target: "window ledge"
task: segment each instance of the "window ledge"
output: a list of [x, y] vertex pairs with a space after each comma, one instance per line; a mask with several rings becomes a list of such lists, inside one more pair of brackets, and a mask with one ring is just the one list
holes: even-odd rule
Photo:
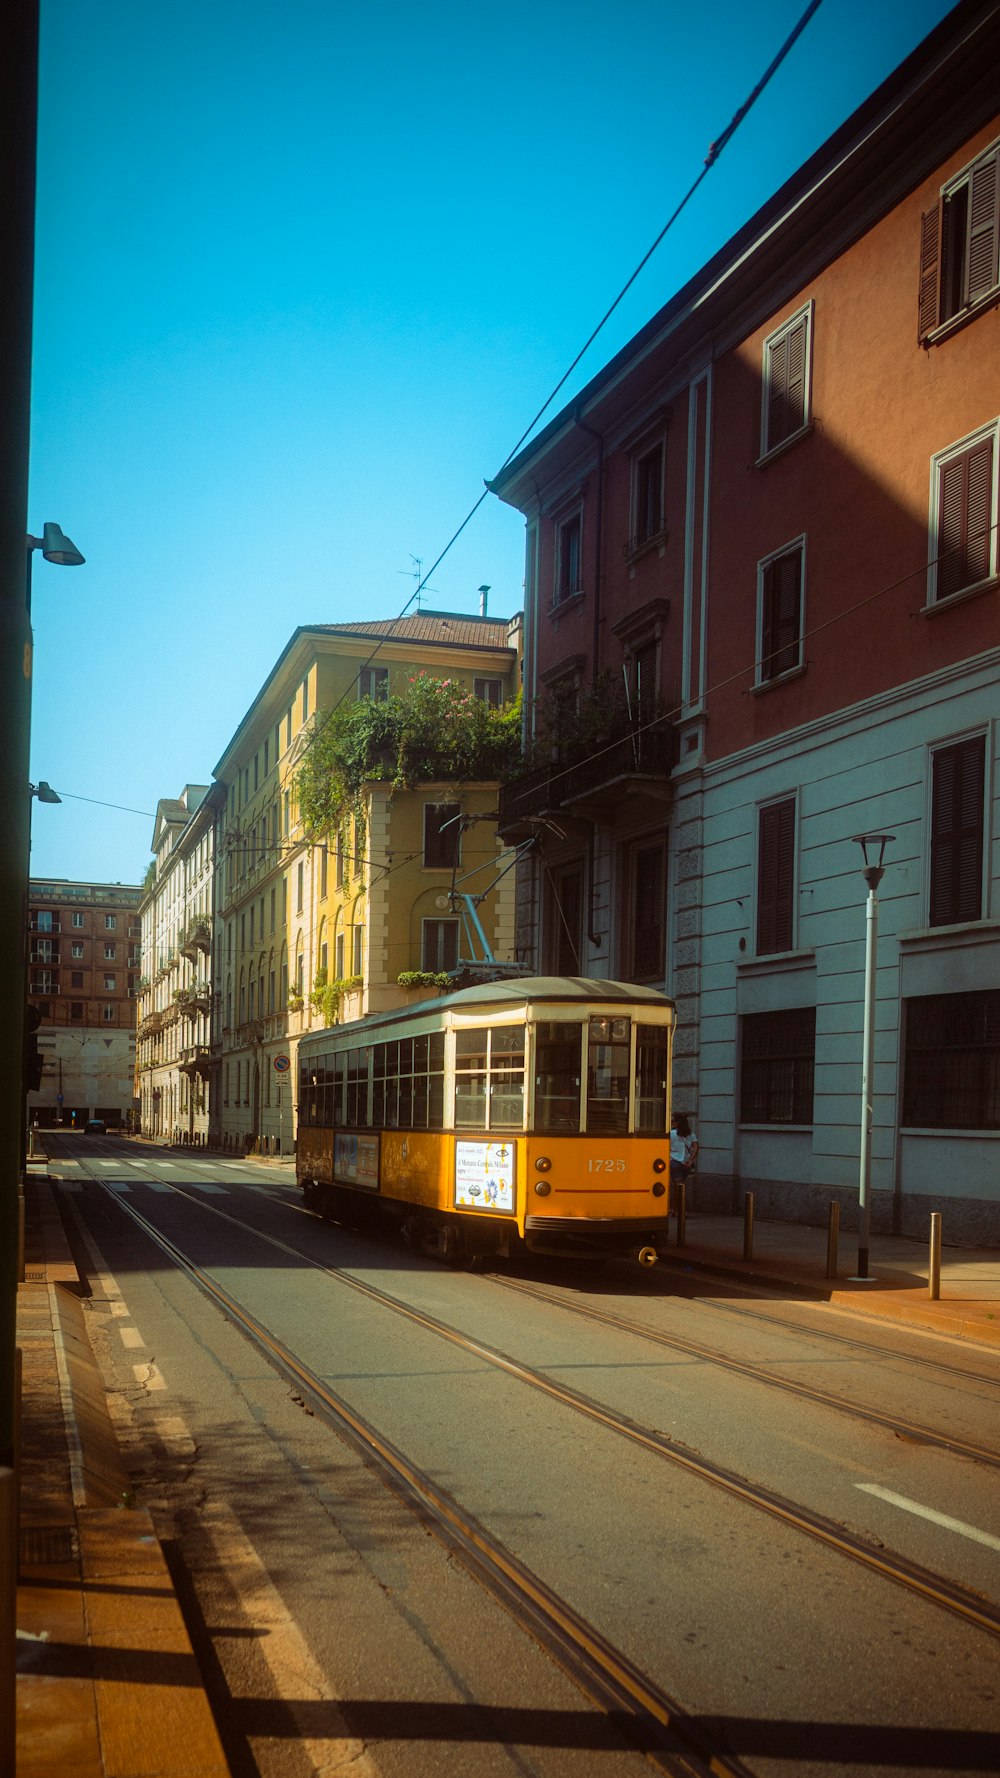
[[583, 589], [560, 600], [555, 600], [550, 604], [549, 611], [550, 617], [557, 617], [575, 610], [581, 607], [585, 596]]
[[737, 962], [737, 976], [775, 972], [788, 972], [815, 968], [816, 960], [815, 950], [810, 948], [795, 951], [767, 954]]
[[668, 534], [666, 529], [662, 527], [659, 530], [640, 540], [631, 538], [622, 548], [627, 562], [631, 565], [656, 548], [662, 549], [667, 540]]
[[924, 605], [920, 610], [920, 615], [935, 617], [957, 605], [962, 604], [971, 599], [996, 590], [1000, 585], [1000, 577], [993, 575], [968, 587]]
[[993, 943], [1000, 937], [1000, 920], [985, 919], [973, 922], [965, 922], [911, 930], [898, 934], [898, 945], [909, 950], [931, 950], [954, 947], [958, 945]]
[[924, 337], [921, 343], [925, 350], [942, 343], [988, 310], [997, 306], [1000, 301], [1000, 284], [998, 284], [976, 302], [940, 324]]
[[812, 1135], [814, 1124], [772, 1123], [741, 1123], [737, 1126], [742, 1133], [759, 1133], [763, 1134], [790, 1133]]
[[802, 439], [813, 432], [814, 426], [811, 417], [807, 422], [779, 443], [761, 454], [756, 461], [754, 467], [760, 469], [765, 467], [788, 450]]
[[803, 662], [770, 679], [759, 681], [750, 688], [750, 696], [757, 696], [765, 694], [804, 674], [807, 669], [807, 663]]
[[899, 1135], [910, 1138], [922, 1138], [951, 1141], [972, 1140], [980, 1141], [985, 1140], [1000, 1141], [1000, 1130], [984, 1128], [968, 1127], [955, 1128], [942, 1126], [921, 1126], [901, 1125]]

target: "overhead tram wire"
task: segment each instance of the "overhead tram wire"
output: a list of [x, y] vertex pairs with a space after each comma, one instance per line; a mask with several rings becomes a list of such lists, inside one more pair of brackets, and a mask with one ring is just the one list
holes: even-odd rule
[[[497, 477], [506, 469], [530, 436], [666, 237], [736, 132], [766, 88], [821, 4], [821, 0], [810, 0], [805, 10], [767, 69], [721, 134], [711, 144], [703, 166], [674, 210], [619, 292], [509, 452], [497, 472]], [[427, 572], [420, 580], [395, 621], [404, 617], [492, 491], [492, 484], [487, 484]], [[313, 745], [348, 696], [346, 689], [309, 736], [305, 752]], [[381, 650], [384, 639], [380, 638], [359, 669], [359, 674], [365, 671]]]

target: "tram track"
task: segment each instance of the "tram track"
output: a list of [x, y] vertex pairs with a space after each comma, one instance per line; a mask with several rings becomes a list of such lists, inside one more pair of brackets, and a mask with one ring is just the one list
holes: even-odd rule
[[[805, 1536], [987, 1633], [1000, 1637], [1000, 1611], [981, 1596], [900, 1555], [873, 1544], [826, 1517], [713, 1462], [674, 1439], [618, 1413], [599, 1402], [384, 1291], [324, 1262], [199, 1198], [198, 1194], [172, 1184], [170, 1191], [259, 1240], [324, 1273], [337, 1282], [587, 1418]], [[164, 1236], [110, 1185], [104, 1186], [107, 1192], [201, 1287], [256, 1338], [254, 1318]], [[306, 1368], [292, 1354], [289, 1373], [298, 1384], [311, 1388]], [[333, 1402], [339, 1402], [317, 1378], [315, 1387]], [[961, 1445], [960, 1454], [974, 1454], [976, 1447]], [[353, 1412], [345, 1402], [342, 1407], [348, 1423]], [[272, 1339], [264, 1329], [259, 1337], [266, 1343]], [[904, 1424], [895, 1420], [893, 1430]]]
[[499, 1288], [509, 1290], [599, 1326], [630, 1335], [710, 1364], [729, 1373], [748, 1378], [763, 1387], [774, 1389], [880, 1428], [902, 1438], [966, 1458], [1000, 1471], [1000, 1453], [994, 1450], [869, 1407], [851, 1402], [836, 1394], [762, 1369], [757, 1365], [725, 1353], [685, 1335], [670, 1333], [595, 1306], [568, 1299], [563, 1295], [517, 1278], [493, 1278]]
[[[694, 1718], [510, 1551], [473, 1516], [331, 1388], [226, 1290], [107, 1182], [97, 1180], [108, 1196], [241, 1332], [248, 1341], [301, 1393], [307, 1404], [353, 1446], [462, 1559], [473, 1574], [535, 1638], [606, 1715], [623, 1737], [669, 1778], [754, 1778], [749, 1768], [735, 1756], [711, 1744]], [[275, 1246], [290, 1248], [213, 1206], [200, 1205]], [[405, 1307], [369, 1286], [364, 1292], [391, 1307]], [[171, 1190], [197, 1204], [196, 1196], [172, 1185]], [[317, 1267], [342, 1282], [354, 1283], [327, 1267]]]

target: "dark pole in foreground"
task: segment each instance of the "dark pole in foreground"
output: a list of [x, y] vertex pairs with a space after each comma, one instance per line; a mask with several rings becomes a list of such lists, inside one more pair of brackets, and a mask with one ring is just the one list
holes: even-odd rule
[[0, 1770], [15, 1772], [15, 1633], [18, 1515], [14, 1461], [16, 1417], [16, 1321], [19, 1167], [21, 1137], [27, 874], [31, 634], [27, 607], [26, 558], [38, 55], [38, 0], [10, 0], [0, 23], [0, 463], [0, 797], [5, 815], [0, 835], [0, 1175]]
[[[864, 860], [863, 875], [867, 886], [865, 975], [863, 1024], [862, 1101], [859, 1183], [859, 1243], [857, 1272], [853, 1281], [869, 1281], [870, 1199], [871, 1146], [873, 1110], [874, 1026], [877, 951], [878, 905], [877, 890], [884, 874], [884, 856], [886, 844], [896, 837], [885, 833], [852, 836], [862, 848]], [[873, 859], [869, 860], [869, 848], [873, 853]]]

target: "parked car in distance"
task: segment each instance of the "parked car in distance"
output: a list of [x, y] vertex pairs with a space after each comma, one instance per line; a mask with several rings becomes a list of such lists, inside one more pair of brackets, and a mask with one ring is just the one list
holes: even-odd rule
[[94, 1118], [87, 1121], [85, 1128], [85, 1133], [98, 1133], [102, 1134], [106, 1133], [106, 1124], [104, 1119]]

